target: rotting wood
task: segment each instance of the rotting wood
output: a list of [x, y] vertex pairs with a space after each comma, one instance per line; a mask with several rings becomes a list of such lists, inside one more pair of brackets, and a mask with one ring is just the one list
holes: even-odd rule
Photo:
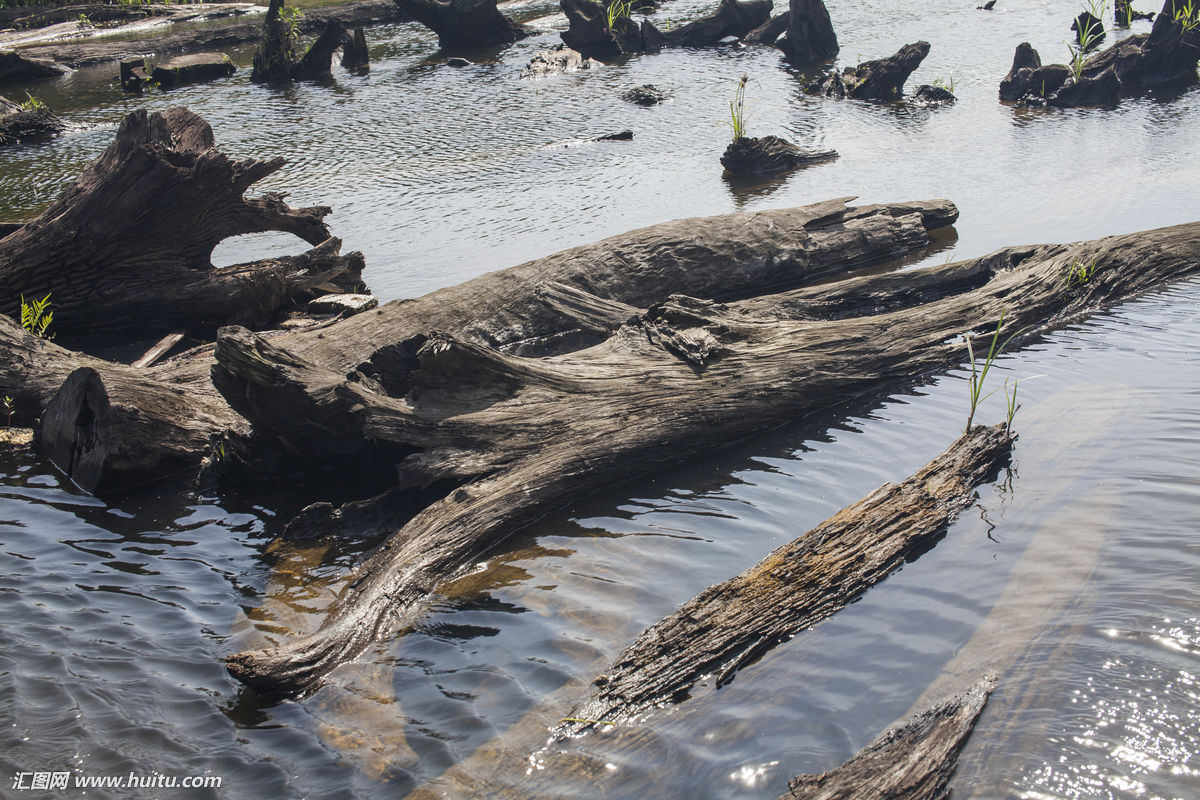
[[[458, 486], [423, 510], [355, 568], [319, 631], [281, 646], [229, 656], [228, 667], [235, 676], [262, 691], [299, 691], [388, 631], [409, 629], [419, 619], [438, 587], [544, 513], [604, 487], [669, 467], [852, 395], [918, 376], [963, 359], [962, 333], [989, 329], [1005, 311], [1008, 324], [1027, 336], [1200, 270], [1200, 222], [1083, 243], [1008, 248], [978, 259], [911, 272], [859, 278], [726, 304], [675, 295], [648, 308], [593, 348], [539, 359], [515, 357], [433, 329], [393, 351], [392, 361], [377, 380], [349, 379], [237, 328], [223, 329], [218, 340], [214, 381], [233, 406], [265, 434], [290, 443], [298, 461], [325, 453], [336, 463], [376, 451], [398, 458], [398, 486]], [[1095, 264], [1083, 286], [1067, 283], [1080, 263]]]
[[843, 765], [824, 773], [800, 775], [791, 780], [787, 791], [777, 800], [848, 800], [852, 798], [884, 798], [890, 800], [946, 800], [950, 795], [950, 782], [957, 767], [958, 757], [979, 719], [996, 684], [996, 678], [984, 677], [965, 692], [945, 700], [931, 708], [888, 729]]
[[[323, 220], [329, 207], [291, 208], [277, 192], [250, 199], [243, 196], [250, 186], [284, 166], [284, 159], [233, 161], [216, 148], [209, 123], [186, 109], [176, 107], [160, 112], [133, 111], [124, 118], [114, 141], [41, 215], [5, 237], [0, 253], [0, 313], [16, 316], [21, 296], [51, 296], [56, 334], [102, 331], [159, 335], [183, 325], [214, 328], [236, 320], [257, 327], [269, 326], [284, 306], [319, 295], [314, 286], [331, 282], [348, 290], [361, 282], [362, 254], [340, 255], [340, 240], [332, 238]], [[217, 244], [230, 236], [265, 231], [289, 232], [316, 246], [304, 254], [214, 269], [209, 258]]]
[[915, 552], [922, 552], [940, 540], [959, 512], [974, 500], [976, 486], [992, 478], [1009, 457], [1013, 439], [1002, 424], [989, 427], [977, 426], [903, 482], [885, 484], [787, 544], [775, 549], [756, 565], [736, 576], [710, 587], [638, 636], [593, 682], [589, 697], [570, 711], [552, 732], [554, 741], [576, 736], [602, 723], [620, 725], [638, 719], [656, 707], [685, 700], [697, 685], [723, 686], [733, 679], [735, 673], [803, 630], [807, 630], [836, 613], [901, 566]]
[[[330, 327], [320, 326], [275, 339], [302, 356], [341, 374], [355, 373], [387, 383], [393, 364], [405, 364], [407, 343], [429, 330], [445, 331], [475, 343], [517, 354], [540, 355], [566, 352], [596, 344], [631, 315], [673, 290], [722, 300], [801, 285], [919, 249], [931, 242], [927, 231], [953, 223], [958, 211], [947, 201], [848, 207], [845, 198], [803, 207], [667, 222], [574, 248], [410, 300], [396, 301]], [[0, 389], [16, 398], [26, 424], [34, 422], [71, 371], [84, 365], [96, 370], [102, 384], [126, 382], [130, 367], [72, 353], [10, 326], [0, 326], [0, 350], [11, 356], [0, 360]], [[244, 423], [218, 395], [209, 378], [212, 348], [190, 351], [137, 376], [140, 381], [156, 380], [164, 391], [189, 390], [204, 399], [211, 440], [230, 434], [228, 458], [215, 465], [221, 474], [241, 481], [289, 479], [290, 474], [264, 465], [259, 458], [247, 464], [237, 456]], [[172, 411], [169, 403], [146, 402], [144, 415], [114, 415], [103, 424], [78, 429], [104, 433], [91, 446], [105, 449], [104, 438], [140, 441], [147, 466], [190, 452], [198, 466], [211, 448], [192, 449], [198, 440], [184, 420], [154, 420], [150, 414]], [[139, 483], [146, 472], [128, 460], [95, 471], [99, 486], [120, 487]], [[624, 317], [603, 323], [583, 310], [599, 295], [611, 299], [604, 314], [623, 307], [633, 310]], [[312, 469], [285, 449], [275, 464]], [[582, 301], [560, 306], [551, 297], [574, 291]], [[339, 465], [325, 457], [331, 468], [363, 468], [363, 464]], [[170, 432], [187, 432], [179, 442], [166, 438]], [[133, 389], [113, 387], [115, 395], [128, 395]], [[142, 427], [154, 428], [156, 439], [141, 431]], [[69, 439], [71, 427], [54, 434]]]

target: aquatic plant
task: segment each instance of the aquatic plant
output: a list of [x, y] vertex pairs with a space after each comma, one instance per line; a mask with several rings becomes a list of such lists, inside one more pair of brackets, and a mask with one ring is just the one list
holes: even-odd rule
[[1200, 6], [1196, 6], [1193, 0], [1187, 0], [1187, 3], [1181, 5], [1177, 2], [1175, 6], [1174, 20], [1180, 22], [1185, 32], [1189, 32], [1196, 28], [1200, 23]]
[[11, 396], [6, 395], [3, 399], [3, 406], [7, 416], [7, 427], [11, 427], [11, 421], [14, 414], [15, 413], [14, 400]]
[[90, 28], [95, 27], [86, 13], [80, 13], [77, 18], [77, 23], [80, 28]]
[[733, 141], [737, 141], [745, 136], [746, 130], [747, 116], [745, 106], [745, 91], [749, 79], [748, 74], [743, 74], [737, 84], [733, 100], [729, 103], [731, 119], [729, 123], [732, 130]]
[[287, 39], [287, 44], [289, 48], [297, 42], [299, 37], [299, 27], [303, 20], [305, 15], [304, 11], [298, 8], [292, 7], [284, 7], [279, 14], [284, 27], [284, 33]]
[[645, 10], [644, 8], [633, 9], [634, 0], [613, 0], [606, 7], [606, 23], [605, 30], [611, 32], [618, 19], [631, 17], [633, 13], [639, 13]]
[[1088, 11], [1091, 15], [1091, 21], [1084, 20], [1083, 15], [1077, 19], [1077, 31], [1075, 41], [1067, 44], [1071, 56], [1070, 67], [1076, 84], [1081, 80], [1084, 67], [1087, 57], [1098, 45], [1104, 34], [1103, 25], [1100, 21], [1107, 9], [1107, 0], [1102, 0], [1099, 4], [1090, 1]]
[[[981, 368], [978, 364], [969, 330], [964, 336], [970, 362], [971, 375], [969, 381], [969, 411], [965, 431], [970, 432], [976, 411], [981, 402], [994, 394], [996, 390], [983, 395], [983, 388], [988, 374], [996, 358], [1005, 347], [1020, 331], [1016, 331], [1001, 342], [1000, 335], [1007, 310], [1002, 309], [985, 358]], [[1012, 401], [1015, 402], [1015, 389]]]
[[1068, 269], [1066, 277], [1066, 287], [1071, 288], [1075, 286], [1081, 286], [1089, 282], [1094, 276], [1098, 261], [1095, 257], [1089, 262], [1085, 262], [1080, 259], [1076, 258]]
[[53, 311], [46, 311], [50, 303], [51, 292], [39, 301], [35, 300], [27, 302], [21, 295], [21, 324], [23, 328], [39, 338], [46, 338], [46, 332], [53, 319]]
[[931, 83], [933, 87], [942, 89], [953, 94], [956, 86], [956, 77], [952, 71], [948, 79], [944, 80], [939, 76], [934, 78]]
[[47, 108], [46, 104], [37, 97], [26, 91], [26, 99], [19, 103], [19, 108], [24, 111], [33, 111], [42, 110]]

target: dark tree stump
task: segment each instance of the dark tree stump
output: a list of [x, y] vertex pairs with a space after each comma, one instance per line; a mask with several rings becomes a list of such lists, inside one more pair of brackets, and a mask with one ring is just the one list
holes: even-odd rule
[[365, 73], [369, 71], [370, 60], [368, 48], [363, 27], [359, 26], [354, 28], [353, 33], [349, 40], [343, 43], [343, 54], [341, 62], [342, 67], [357, 73]]
[[23, 142], [42, 140], [56, 135], [66, 129], [66, 124], [45, 105], [36, 108], [24, 109], [18, 104], [0, 95], [0, 146], [19, 144]]
[[839, 45], [827, 10], [822, 0], [790, 0], [788, 15], [788, 25], [785, 38], [776, 43], [791, 63], [803, 66], [827, 61], [835, 57], [839, 51]]
[[912, 96], [912, 101], [921, 105], [934, 106], [947, 105], [957, 101], [956, 96], [949, 90], [943, 87], [924, 84], [917, 87]]
[[1114, 7], [1114, 16], [1115, 22], [1118, 27], [1128, 27], [1133, 21], [1144, 20], [1153, 20], [1156, 15], [1152, 12], [1141, 12], [1137, 11], [1132, 8], [1132, 0], [1116, 0]]
[[804, 150], [789, 142], [774, 136], [755, 138], [741, 137], [729, 144], [719, 161], [728, 173], [735, 176], [772, 175], [810, 164], [826, 162], [838, 158], [835, 150]]
[[621, 100], [645, 107], [653, 106], [669, 100], [671, 96], [651, 84], [647, 84], [627, 90], [621, 96]]
[[743, 43], [750, 44], [773, 45], [786, 31], [790, 23], [790, 12], [784, 12], [774, 16], [766, 22], [743, 37]]
[[921, 41], [902, 47], [895, 55], [886, 58], [864, 62], [854, 67], [847, 67], [840, 75], [834, 71], [805, 89], [807, 94], [841, 98], [848, 97], [861, 100], [888, 101], [900, 100], [903, 96], [903, 87], [908, 78], [917, 68], [928, 53], [930, 46], [928, 42]]
[[[331, 237], [323, 219], [330, 211], [328, 207], [290, 208], [281, 194], [271, 193], [250, 200], [243, 196], [250, 186], [283, 166], [284, 159], [232, 161], [215, 148], [211, 127], [193, 112], [177, 107], [159, 113], [133, 112], [124, 118], [114, 141], [44, 213], [5, 238], [0, 253], [0, 313], [19, 314], [19, 296], [51, 296], [55, 331], [61, 333], [106, 331], [159, 336], [182, 326], [211, 327], [242, 319], [256, 327], [270, 323], [284, 306], [325, 292], [318, 287], [329, 282], [348, 289], [361, 280], [362, 255], [339, 256], [340, 241]], [[210, 264], [214, 246], [230, 236], [264, 231], [287, 231], [319, 247], [303, 255], [217, 269]]]
[[732, 36], [740, 38], [769, 21], [773, 2], [769, 0], [720, 0], [717, 10], [710, 15], [661, 33], [667, 44], [672, 47], [702, 47], [715, 45], [723, 39]]
[[628, 17], [617, 17], [609, 28], [604, 5], [593, 0], [562, 0], [562, 8], [569, 21], [570, 28], [561, 34], [564, 43], [588, 57], [604, 61], [618, 60], [628, 55], [657, 52], [666, 47], [700, 47], [711, 46], [730, 36], [742, 37], [769, 20], [773, 0], [721, 0], [714, 13], [669, 31], [661, 31], [646, 19], [639, 25]]
[[398, 6], [415, 20], [434, 31], [439, 36], [439, 45], [443, 50], [460, 51], [478, 51], [509, 44], [531, 35], [531, 30], [508, 19], [498, 10], [496, 0], [395, 0]]
[[[365, 37], [360, 44], [339, 19], [329, 19], [318, 37], [301, 58], [296, 58], [294, 33], [283, 20], [284, 0], [271, 0], [263, 25], [262, 36], [253, 60], [252, 83], [271, 83], [298, 80], [321, 80], [330, 76], [333, 55], [340, 47], [343, 51], [343, 63], [347, 52], [352, 54], [351, 61], [359, 61], [366, 57]], [[353, 69], [361, 69], [361, 65], [356, 65]]]
[[1102, 20], [1085, 10], [1078, 15], [1073, 22], [1070, 29], [1076, 34], [1076, 44], [1088, 53], [1097, 49], [1107, 36]]

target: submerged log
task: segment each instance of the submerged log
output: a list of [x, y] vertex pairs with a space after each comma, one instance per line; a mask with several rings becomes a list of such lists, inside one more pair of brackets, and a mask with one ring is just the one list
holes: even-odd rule
[[[150, 76], [164, 89], [168, 89], [187, 84], [214, 80], [231, 75], [237, 70], [229, 56], [222, 53], [207, 52], [190, 54], [176, 57], [155, 65]], [[125, 62], [122, 62], [122, 82], [124, 87]]]
[[1196, 82], [1200, 53], [1200, 24], [1185, 23], [1190, 12], [1194, 21], [1199, 13], [1181, 0], [1167, 0], [1156, 18], [1151, 33], [1130, 36], [1087, 58], [1076, 70], [1066, 64], [1038, 68], [1031, 65], [1041, 60], [1026, 42], [1019, 46], [1012, 69], [1000, 86], [1000, 100], [1021, 105], [1063, 107], [1116, 105], [1122, 98], [1161, 87], [1178, 87]]
[[861, 100], [892, 101], [902, 99], [904, 85], [908, 78], [917, 68], [929, 52], [930, 46], [928, 42], [921, 41], [903, 46], [896, 54], [882, 59], [863, 62], [854, 67], [847, 67], [840, 75], [835, 71], [805, 88], [807, 94], [841, 98], [848, 97]]
[[788, 60], [798, 65], [807, 65], [827, 61], [835, 57], [839, 51], [839, 44], [828, 12], [822, 0], [789, 0], [788, 24], [785, 36], [777, 42], [777, 46], [783, 51]]
[[[602, 343], [583, 351], [537, 359], [512, 356], [433, 329], [396, 345], [371, 381], [323, 367], [239, 329], [224, 329], [219, 337], [213, 379], [226, 397], [256, 428], [295, 447], [295, 460], [346, 462], [374, 451], [399, 459], [397, 487], [444, 486], [446, 491], [355, 568], [319, 630], [282, 646], [231, 655], [227, 666], [238, 679], [265, 691], [299, 691], [388, 631], [414, 626], [439, 586], [547, 511], [610, 485], [685, 462], [753, 433], [862, 392], [958, 362], [963, 356], [963, 331], [993, 328], [1002, 312], [1016, 329], [1043, 330], [1200, 269], [1200, 223], [1078, 244], [1014, 247], [971, 261], [911, 272], [859, 278], [726, 304], [675, 295], [661, 282], [651, 305], [626, 308], [577, 288], [566, 297], [547, 286], [550, 301], [560, 310], [576, 309], [582, 325], [608, 327], [625, 318]], [[1081, 263], [1096, 264], [1086, 285], [1069, 287], [1066, 277]]]
[[66, 69], [52, 62], [27, 57], [13, 50], [0, 50], [0, 84], [28, 84], [36, 81], [57, 78], [66, 73]]
[[497, 9], [497, 0], [395, 0], [399, 8], [418, 22], [434, 31], [439, 36], [439, 45], [443, 50], [477, 51], [513, 43], [532, 34], [532, 30], [508, 19]]
[[834, 160], [839, 156], [835, 150], [804, 150], [789, 142], [774, 136], [760, 137], [740, 137], [729, 144], [720, 159], [721, 164], [730, 175], [740, 176], [777, 174], [806, 165]]
[[890, 800], [944, 800], [950, 796], [950, 781], [957, 767], [958, 757], [981, 714], [996, 683], [994, 678], [984, 677], [964, 693], [950, 698], [884, 732], [869, 745], [840, 767], [818, 775], [800, 775], [789, 781], [788, 791], [777, 800], [847, 800], [851, 798], [886, 798]]
[[[284, 159], [232, 161], [215, 148], [211, 126], [192, 112], [178, 107], [159, 112], [134, 111], [123, 119], [115, 140], [42, 215], [5, 237], [0, 253], [0, 312], [16, 316], [21, 294], [40, 297], [50, 292], [57, 333], [115, 331], [159, 335], [182, 326], [214, 327], [238, 320], [255, 326], [268, 325], [285, 305], [326, 293], [320, 286], [331, 283], [348, 289], [361, 281], [362, 255], [339, 256], [340, 241], [331, 237], [323, 219], [330, 211], [329, 207], [290, 208], [279, 193], [267, 193], [251, 200], [242, 196], [250, 186], [283, 166]], [[305, 254], [216, 269], [209, 258], [216, 245], [230, 236], [265, 231], [284, 231], [317, 246]]]
[[715, 689], [725, 685], [739, 671], [788, 639], [833, 615], [897, 569], [915, 552], [923, 552], [941, 539], [960, 511], [974, 501], [976, 485], [992, 478], [1009, 457], [1013, 440], [1003, 424], [990, 427], [976, 426], [913, 475], [899, 484], [886, 484], [794, 540], [778, 548], [753, 567], [732, 578], [709, 588], [637, 637], [594, 682], [590, 697], [569, 712], [551, 734], [556, 741], [575, 736], [600, 724], [625, 724], [661, 705], [684, 701], [695, 686], [711, 676]]

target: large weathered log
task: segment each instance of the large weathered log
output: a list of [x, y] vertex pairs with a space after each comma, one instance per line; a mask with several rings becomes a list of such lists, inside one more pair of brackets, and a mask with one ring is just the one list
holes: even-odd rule
[[[686, 461], [742, 437], [860, 392], [957, 362], [962, 356], [961, 333], [992, 325], [1005, 309], [1013, 327], [1040, 330], [1200, 269], [1200, 223], [1084, 243], [1010, 248], [983, 258], [920, 271], [861, 278], [726, 305], [675, 295], [632, 317], [600, 345], [566, 355], [535, 359], [512, 356], [433, 330], [397, 346], [379, 379], [355, 380], [274, 347], [243, 330], [225, 329], [219, 338], [213, 380], [254, 425], [316, 453], [336, 437], [339, 453], [349, 453], [348, 439], [401, 454], [399, 486], [456, 485], [443, 499], [433, 502], [358, 566], [318, 632], [280, 647], [232, 655], [227, 664], [236, 677], [263, 690], [300, 690], [392, 628], [412, 626], [440, 584], [545, 512], [605, 486]], [[1095, 264], [1090, 281], [1079, 287], [1066, 282], [1079, 263]], [[598, 302], [591, 320], [612, 305]]]
[[556, 741], [577, 735], [600, 724], [622, 724], [639, 717], [656, 707], [685, 699], [695, 685], [710, 676], [717, 688], [731, 681], [735, 673], [786, 640], [833, 615], [902, 565], [911, 552], [922, 552], [940, 540], [959, 512], [973, 501], [975, 487], [995, 474], [1011, 452], [1012, 438], [1003, 424], [990, 427], [977, 426], [914, 474], [899, 484], [886, 484], [794, 540], [776, 549], [751, 569], [707, 589], [637, 637], [593, 683], [591, 696], [567, 714], [551, 734]]
[[829, 14], [822, 0], [790, 0], [786, 35], [776, 43], [789, 60], [798, 65], [805, 65], [829, 60], [836, 56], [839, 51], [839, 46]]
[[950, 781], [957, 767], [958, 756], [974, 728], [996, 683], [994, 678], [987, 677], [979, 681], [966, 692], [943, 701], [932, 708], [889, 729], [840, 767], [818, 775], [800, 775], [789, 781], [789, 789], [777, 800], [848, 800], [852, 798], [875, 798], [891, 800], [946, 800], [950, 795]]
[[[1199, 12], [1181, 0], [1165, 0], [1163, 8], [1156, 18], [1151, 33], [1127, 37], [1086, 59], [1076, 70], [1066, 65], [1050, 65], [1039, 69], [1040, 59], [1027, 43], [1019, 45], [1012, 69], [1000, 85], [1000, 100], [1024, 105], [1064, 107], [1117, 104], [1121, 98], [1159, 87], [1185, 85], [1195, 82], [1200, 61], [1200, 25], [1193, 24]], [[1193, 21], [1186, 24], [1189, 12]]]
[[497, 9], [497, 0], [395, 0], [400, 9], [417, 21], [437, 33], [440, 47], [445, 50], [476, 51], [509, 44], [531, 35], [532, 30], [510, 20]]
[[821, 80], [813, 82], [805, 90], [807, 94], [842, 98], [847, 97], [862, 100], [891, 101], [902, 99], [904, 85], [908, 78], [917, 68], [929, 52], [930, 46], [928, 42], [921, 41], [906, 45], [893, 55], [882, 59], [863, 62], [854, 67], [847, 67], [842, 74], [831, 72]]
[[[161, 334], [185, 325], [214, 327], [240, 319], [256, 326], [270, 321], [285, 304], [321, 293], [317, 285], [331, 283], [348, 289], [361, 281], [362, 255], [339, 256], [340, 241], [331, 238], [323, 219], [331, 209], [324, 207], [292, 209], [277, 192], [248, 200], [242, 195], [251, 185], [283, 166], [284, 159], [232, 161], [215, 148], [211, 126], [184, 108], [171, 108], [161, 113], [133, 112], [124, 118], [115, 140], [43, 214], [6, 237], [0, 252], [0, 312], [16, 316], [20, 294], [39, 297], [51, 292], [57, 333], [99, 330]], [[225, 237], [263, 231], [289, 231], [317, 247], [305, 254], [218, 269], [211, 266], [211, 252]]]

